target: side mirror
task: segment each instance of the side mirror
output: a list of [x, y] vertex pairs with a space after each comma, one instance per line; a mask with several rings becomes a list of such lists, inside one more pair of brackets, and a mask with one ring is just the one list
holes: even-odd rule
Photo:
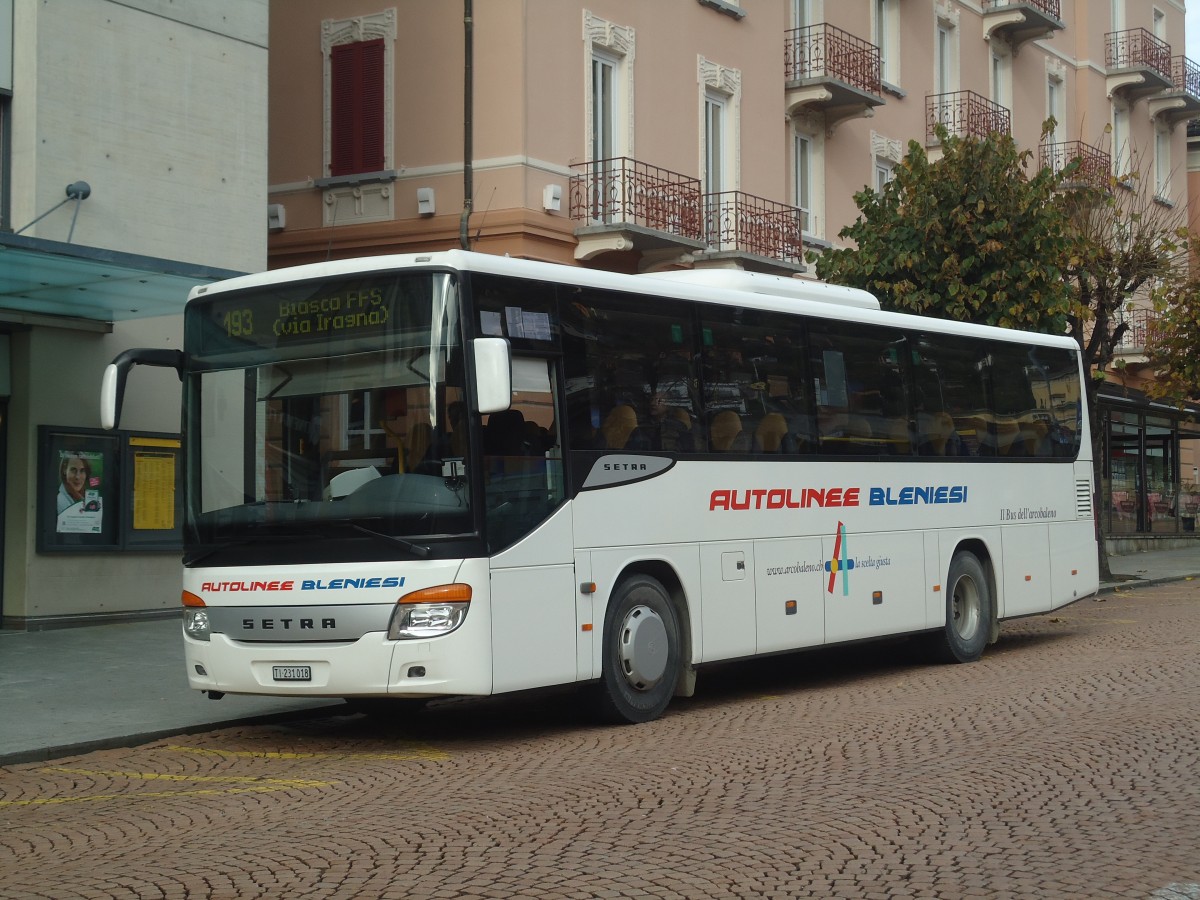
[[118, 428], [128, 372], [133, 365], [142, 364], [176, 369], [181, 379], [184, 365], [184, 354], [177, 350], [151, 349], [131, 349], [120, 354], [107, 366], [102, 379], [100, 403], [101, 424], [104, 429], [110, 430]]
[[477, 412], [487, 414], [506, 410], [510, 407], [512, 398], [512, 364], [509, 343], [505, 338], [486, 337], [474, 339], [472, 343], [476, 377], [475, 388]]

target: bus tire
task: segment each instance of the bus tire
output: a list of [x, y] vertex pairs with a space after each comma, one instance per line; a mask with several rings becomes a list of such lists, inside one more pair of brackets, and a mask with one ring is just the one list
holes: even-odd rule
[[616, 723], [642, 723], [658, 718], [664, 711], [673, 695], [679, 673], [680, 659], [679, 626], [675, 608], [667, 592], [659, 581], [647, 575], [634, 575], [619, 584], [609, 605], [606, 618], [599, 703], [600, 713], [605, 720]]
[[946, 586], [946, 622], [942, 630], [935, 634], [934, 648], [937, 658], [947, 663], [965, 663], [979, 660], [990, 638], [992, 615], [992, 600], [990, 586], [984, 567], [973, 553], [964, 551], [956, 554], [950, 564]]

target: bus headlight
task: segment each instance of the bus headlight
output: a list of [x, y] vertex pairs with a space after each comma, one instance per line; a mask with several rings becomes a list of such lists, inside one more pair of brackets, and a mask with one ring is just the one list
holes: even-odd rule
[[466, 618], [472, 593], [471, 586], [464, 584], [448, 584], [425, 589], [408, 594], [398, 600], [390, 621], [387, 636], [392, 640], [426, 639], [447, 634], [457, 629]]
[[196, 595], [184, 590], [182, 597], [182, 602], [184, 606], [184, 634], [196, 640], [210, 641], [210, 623], [204, 601]]

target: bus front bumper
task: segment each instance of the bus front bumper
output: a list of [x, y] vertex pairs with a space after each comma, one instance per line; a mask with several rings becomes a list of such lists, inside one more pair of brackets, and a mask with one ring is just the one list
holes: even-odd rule
[[253, 643], [232, 641], [224, 634], [214, 633], [207, 642], [184, 636], [186, 667], [191, 689], [236, 694], [305, 697], [391, 696], [398, 697], [426, 697], [452, 695], [486, 695], [491, 693], [490, 656], [471, 647], [469, 653], [453, 635], [430, 640], [392, 641], [382, 632], [371, 632], [354, 641], [331, 643]]

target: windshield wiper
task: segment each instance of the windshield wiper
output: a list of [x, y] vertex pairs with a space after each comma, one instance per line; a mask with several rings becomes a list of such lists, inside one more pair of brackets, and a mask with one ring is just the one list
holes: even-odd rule
[[420, 558], [426, 558], [430, 556], [431, 550], [428, 546], [417, 544], [400, 537], [373, 530], [352, 522], [332, 523], [333, 524], [341, 525], [373, 537], [397, 544]]
[[281, 542], [289, 536], [283, 535], [256, 535], [211, 545], [190, 556], [185, 556], [182, 562], [184, 566], [191, 566], [216, 553], [232, 548], [249, 546], [261, 543]]

